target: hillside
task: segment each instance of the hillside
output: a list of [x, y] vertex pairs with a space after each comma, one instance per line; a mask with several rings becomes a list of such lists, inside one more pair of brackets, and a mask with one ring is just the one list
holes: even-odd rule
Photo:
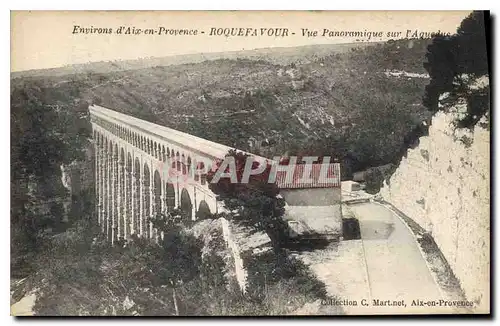
[[323, 57], [332, 53], [341, 53], [349, 51], [352, 47], [361, 47], [370, 45], [370, 43], [347, 43], [343, 44], [308, 45], [306, 46], [292, 47], [260, 48], [260, 49], [236, 51], [186, 54], [163, 57], [155, 57], [143, 58], [135, 60], [129, 60], [106, 62], [93, 62], [48, 69], [32, 70], [12, 72], [12, 78], [22, 77], [49, 76], [60, 76], [78, 73], [106, 73], [147, 68], [149, 67], [179, 65], [189, 63], [198, 63], [211, 60], [226, 59], [237, 59], [264, 60], [278, 64], [289, 64], [293, 62], [299, 62], [303, 63], [310, 62], [319, 57]]
[[50, 76], [29, 76], [13, 78], [11, 88], [12, 110], [22, 110], [26, 104], [71, 111], [88, 103], [95, 103], [157, 123], [244, 150], [267, 156], [290, 154], [331, 155], [345, 162], [346, 176], [354, 171], [399, 160], [401, 154], [411, 140], [414, 131], [430, 114], [420, 105], [427, 79], [422, 75], [410, 76], [390, 72], [394, 70], [417, 74], [426, 72], [422, 66], [428, 41], [401, 40], [384, 44], [357, 47], [326, 46], [321, 52], [318, 45], [314, 47], [320, 55], [313, 55], [301, 48], [295, 52], [291, 49], [282, 50], [295, 60], [289, 63], [278, 63], [279, 50], [275, 49], [269, 60], [237, 59], [221, 59], [175, 65], [167, 65], [123, 71], [91, 72]]

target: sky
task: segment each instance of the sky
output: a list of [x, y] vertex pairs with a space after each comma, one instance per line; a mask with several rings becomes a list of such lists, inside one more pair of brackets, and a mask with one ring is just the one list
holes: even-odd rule
[[[18, 71], [59, 67], [68, 65], [100, 61], [127, 60], [151, 57], [161, 57], [184, 54], [249, 50], [258, 48], [277, 47], [290, 47], [317, 44], [350, 43], [356, 41], [356, 37], [323, 36], [324, 30], [339, 31], [382, 32], [382, 37], [369, 39], [372, 41], [383, 41], [389, 39], [387, 32], [401, 32], [401, 37], [405, 37], [407, 31], [454, 33], [461, 22], [470, 12], [464, 11], [288, 11], [281, 12], [275, 11], [179, 11], [175, 12], [127, 11], [11, 11], [11, 71]], [[253, 33], [255, 28], [258, 35], [262, 32], [261, 28], [266, 28], [263, 36], [238, 36], [210, 35], [212, 28], [241, 28], [245, 31], [236, 33]], [[140, 28], [158, 32], [162, 28], [162, 35], [154, 34], [127, 35], [115, 33], [120, 26]], [[196, 30], [198, 35], [164, 35], [166, 29], [183, 29]], [[112, 34], [80, 33], [80, 27], [90, 29], [112, 29]], [[268, 36], [267, 31], [274, 28], [288, 29], [288, 36]], [[311, 31], [310, 36], [303, 36], [303, 29]], [[313, 36], [315, 30], [317, 35]]]

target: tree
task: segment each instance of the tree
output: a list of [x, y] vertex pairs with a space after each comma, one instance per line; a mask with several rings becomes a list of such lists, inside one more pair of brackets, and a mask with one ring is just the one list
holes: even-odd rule
[[[472, 128], [481, 118], [489, 116], [489, 87], [471, 90], [471, 84], [480, 77], [488, 75], [488, 62], [485, 27], [485, 13], [480, 11], [474, 11], [462, 22], [455, 35], [435, 37], [426, 54], [427, 62], [423, 65], [430, 75], [431, 81], [426, 87], [424, 99], [424, 105], [433, 112], [440, 110], [447, 111], [461, 100], [465, 100], [467, 104], [467, 112], [456, 121], [457, 127]], [[445, 93], [449, 93], [446, 98], [440, 97]]]
[[[274, 249], [276, 253], [280, 253], [288, 238], [288, 225], [282, 218], [284, 211], [284, 200], [278, 196], [279, 192], [278, 186], [274, 183], [268, 182], [272, 164], [268, 163], [261, 173], [249, 177], [248, 183], [242, 183], [243, 173], [247, 159], [250, 155], [230, 149], [225, 158], [233, 158], [235, 165], [237, 182], [231, 182], [230, 178], [220, 178], [217, 182], [213, 182], [216, 172], [221, 167], [223, 160], [219, 161], [216, 165], [207, 175], [207, 180], [209, 183], [209, 187], [218, 197], [218, 199], [223, 201], [227, 209], [238, 212], [232, 217], [244, 225], [249, 226], [257, 230], [266, 232], [270, 238]], [[254, 161], [252, 163], [252, 169], [257, 169], [261, 163]], [[224, 172], [229, 172], [230, 166], [229, 165]]]
[[[176, 293], [176, 287], [195, 278], [200, 273], [199, 268], [201, 265], [201, 248], [203, 247], [201, 240], [197, 239], [191, 234], [185, 232], [186, 221], [190, 221], [182, 210], [175, 209], [165, 214], [159, 214], [151, 219], [153, 225], [159, 232], [163, 232], [163, 237], [159, 241], [160, 247], [154, 247], [152, 252], [158, 255], [158, 259], [152, 260], [153, 264], [150, 269], [155, 271], [160, 285], [167, 285], [173, 288], [172, 296], [175, 308], [176, 314], [179, 315]], [[167, 267], [161, 262], [169, 262]]]
[[[11, 94], [11, 221], [13, 233], [12, 240], [13, 247], [18, 253], [21, 246], [27, 250], [37, 248], [36, 242], [38, 234], [52, 222], [40, 217], [40, 207], [60, 196], [65, 194], [65, 190], [60, 181], [61, 174], [60, 165], [84, 157], [84, 152], [90, 136], [90, 127], [87, 110], [88, 103], [78, 99], [79, 93], [78, 87], [70, 83], [60, 88], [51, 88], [44, 85], [43, 81], [35, 81], [26, 82], [18, 80], [13, 80]], [[57, 207], [52, 207], [52, 212], [57, 211]]]

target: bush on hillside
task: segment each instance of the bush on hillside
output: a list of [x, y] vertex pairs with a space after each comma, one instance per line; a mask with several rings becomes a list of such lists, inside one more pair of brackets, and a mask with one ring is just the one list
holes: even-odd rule
[[12, 257], [12, 273], [19, 274], [25, 263], [18, 265], [16, 262], [36, 253], [38, 247], [42, 244], [40, 240], [43, 233], [49, 229], [53, 230], [59, 227], [63, 219], [61, 199], [68, 195], [62, 184], [60, 166], [85, 157], [85, 152], [91, 132], [90, 125], [87, 119], [87, 107], [88, 103], [78, 98], [81, 90], [73, 84], [69, 88], [46, 88], [40, 80], [13, 84], [11, 92], [11, 228], [13, 230], [11, 239]]
[[[213, 180], [224, 161], [219, 161], [217, 165], [207, 174], [207, 180], [209, 183], [209, 187], [224, 203], [226, 208], [231, 211], [237, 210], [237, 214], [232, 214], [232, 218], [238, 221], [244, 225], [252, 227], [253, 229], [266, 232], [270, 238], [276, 252], [280, 251], [287, 241], [289, 232], [287, 223], [282, 219], [285, 204], [283, 199], [277, 197], [279, 193], [279, 189], [275, 183], [268, 183], [271, 167], [268, 162], [263, 172], [257, 175], [251, 175], [247, 183], [242, 182], [243, 173], [247, 159], [250, 155], [232, 150], [226, 154], [226, 162], [233, 161], [236, 174], [236, 182], [232, 182], [230, 178], [224, 177], [215, 182]], [[256, 169], [260, 163], [256, 161], [252, 161], [252, 169]], [[228, 164], [227, 168], [222, 172], [226, 173], [230, 171], [231, 164]]]
[[[238, 290], [228, 282], [224, 275], [225, 262], [217, 251], [209, 251], [202, 257], [203, 243], [188, 230], [176, 216], [169, 215], [174, 222], [163, 223], [171, 229], [161, 229], [164, 233], [164, 238], [157, 243], [145, 238], [134, 237], [124, 245], [112, 247], [98, 234], [99, 230], [95, 230], [94, 236], [89, 236], [88, 226], [80, 225], [53, 239], [44, 252], [38, 259], [37, 272], [30, 285], [38, 289], [35, 310], [37, 315], [118, 315], [122, 316], [137, 315], [195, 315], [216, 313], [230, 307], [229, 302], [222, 296], [226, 294], [228, 299], [241, 300]], [[223, 242], [222, 234], [215, 234], [212, 241], [219, 242]], [[156, 224], [159, 228], [161, 223]]]

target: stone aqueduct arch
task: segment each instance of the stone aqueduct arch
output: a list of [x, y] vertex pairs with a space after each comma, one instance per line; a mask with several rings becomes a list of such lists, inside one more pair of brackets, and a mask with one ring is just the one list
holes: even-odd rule
[[102, 230], [112, 242], [129, 237], [133, 234], [154, 239], [159, 235], [147, 219], [159, 212], [165, 213], [179, 207], [189, 218], [194, 219], [218, 212], [216, 197], [208, 188], [205, 171], [211, 167], [214, 160], [224, 157], [231, 148], [216, 143], [107, 109], [94, 105], [89, 107], [93, 132], [95, 155], [97, 220]]
[[[102, 230], [113, 244], [116, 240], [128, 238], [133, 234], [154, 239], [160, 236], [148, 219], [158, 213], [164, 213], [179, 208], [191, 219], [204, 218], [209, 214], [218, 213], [219, 209], [215, 194], [209, 189], [206, 179], [206, 174], [216, 160], [223, 159], [231, 148], [217, 143], [110, 110], [93, 104], [89, 109], [93, 131], [95, 158], [95, 172], [97, 219]], [[307, 191], [311, 188], [324, 188], [315, 190], [318, 195], [310, 200], [310, 205], [319, 205], [315, 197], [328, 198], [328, 205], [337, 204], [340, 208], [340, 164], [333, 163], [329, 165], [336, 178], [333, 183], [319, 177], [312, 183], [289, 183], [284, 176], [277, 178], [277, 182], [287, 203], [293, 205], [296, 198], [309, 198], [301, 191]], [[276, 162], [254, 155], [252, 156], [259, 161]], [[319, 170], [313, 167], [312, 175], [317, 175]], [[328, 190], [333, 187], [335, 192]], [[319, 163], [316, 168], [321, 168]]]

